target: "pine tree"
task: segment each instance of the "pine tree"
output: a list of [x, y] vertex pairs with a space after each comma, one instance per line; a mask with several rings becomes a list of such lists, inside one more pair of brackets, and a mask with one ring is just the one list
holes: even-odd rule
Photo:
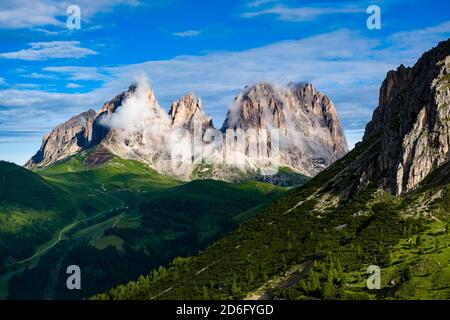
[[168, 273], [167, 274], [167, 269], [163, 268], [165, 267], [160, 266], [157, 273], [158, 275], [158, 279], [162, 279], [166, 277]]
[[339, 257], [337, 257], [336, 260], [336, 278], [340, 279], [342, 281], [343, 276], [344, 274], [340, 261]]
[[306, 287], [311, 291], [316, 291], [320, 285], [320, 284], [318, 281], [317, 275], [316, 271], [312, 271], [310, 275], [309, 280], [308, 282], [305, 282]]
[[247, 278], [249, 286], [250, 285], [252, 285], [254, 281], [254, 276], [252, 271], [250, 269], [247, 273]]
[[231, 288], [232, 294], [236, 296], [237, 295], [239, 294], [239, 289], [236, 283], [236, 281], [234, 278], [232, 284]]
[[203, 286], [202, 289], [202, 298], [205, 299], [209, 299], [208, 288], [207, 290], [206, 286]]
[[330, 300], [335, 298], [335, 289], [333, 281], [333, 275], [331, 269], [328, 274], [328, 277], [326, 282], [323, 288], [322, 293], [322, 297], [327, 300]]
[[268, 280], [268, 276], [266, 272], [264, 270], [262, 273], [262, 278], [264, 282], [267, 282]]
[[408, 281], [411, 280], [412, 276], [411, 271], [409, 267], [406, 267], [406, 268], [402, 270], [401, 277], [402, 282]]
[[360, 257], [362, 255], [363, 251], [361, 246], [358, 242], [357, 246], [356, 251], [357, 256]]
[[410, 224], [408, 224], [407, 235], [408, 237], [411, 236], [412, 232], [412, 225]]
[[385, 247], [383, 241], [380, 241], [379, 246], [379, 250], [378, 250], [380, 254], [383, 254], [385, 250], [384, 251]]
[[335, 260], [331, 257], [328, 259], [330, 259], [329, 274], [331, 275], [332, 279], [332, 280], [336, 278], [337, 276], [337, 274], [336, 269], [335, 269], [333, 260]]

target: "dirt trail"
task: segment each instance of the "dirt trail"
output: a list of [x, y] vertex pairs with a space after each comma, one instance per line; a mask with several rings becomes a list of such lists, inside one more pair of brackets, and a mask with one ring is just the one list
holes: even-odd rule
[[9, 267], [28, 262], [41, 255], [49, 250], [59, 243], [63, 238], [63, 236], [66, 232], [72, 228], [77, 225], [91, 220], [101, 215], [115, 211], [115, 210], [128, 209], [128, 207], [121, 206], [123, 207], [114, 208], [107, 211], [104, 211], [97, 214], [97, 215], [80, 220], [74, 222], [69, 225], [65, 226], [59, 233], [57, 240], [37, 252], [28, 258], [7, 265], [4, 267]]

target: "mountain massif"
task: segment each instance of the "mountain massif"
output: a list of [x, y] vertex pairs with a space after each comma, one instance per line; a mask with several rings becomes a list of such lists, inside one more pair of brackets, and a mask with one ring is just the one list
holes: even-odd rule
[[261, 83], [245, 89], [235, 100], [228, 112], [227, 117], [221, 129], [223, 131], [230, 129], [244, 129], [269, 130], [274, 128], [279, 130], [280, 140], [280, 165], [290, 167], [313, 176], [337, 160], [348, 152], [347, 146], [340, 123], [337, 117], [335, 107], [329, 98], [317, 90], [310, 84], [290, 84], [286, 87], [275, 86], [267, 83]]
[[[220, 131], [214, 128], [212, 119], [204, 113], [201, 100], [190, 93], [173, 103], [168, 114], [160, 107], [152, 91], [145, 84], [133, 85], [127, 90], [103, 105], [99, 112], [91, 110], [83, 113], [58, 126], [44, 137], [40, 150], [27, 162], [26, 167], [30, 169], [42, 168], [82, 151], [101, 144], [113, 154], [129, 159], [141, 161], [160, 172], [187, 180], [197, 177], [221, 179], [226, 180], [235, 180], [245, 174], [255, 175], [264, 170], [266, 158], [272, 157], [271, 164], [277, 167], [288, 167], [296, 172], [308, 176], [313, 176], [341, 157], [348, 151], [346, 142], [333, 104], [330, 99], [318, 91], [310, 84], [302, 84], [283, 86], [277, 86], [266, 83], [261, 83], [246, 88], [230, 106], [226, 119]], [[232, 154], [231, 158], [241, 158], [243, 163], [236, 164], [224, 161], [227, 154]], [[234, 139], [243, 142], [242, 148], [234, 147]], [[249, 145], [253, 138], [257, 152], [253, 153]], [[186, 129], [184, 136], [177, 136], [176, 131]], [[196, 143], [203, 147], [200, 151], [193, 150]], [[232, 174], [234, 168], [239, 170], [239, 174]], [[276, 135], [272, 135], [272, 129], [278, 130]], [[244, 133], [242, 140], [240, 140], [239, 133]]]

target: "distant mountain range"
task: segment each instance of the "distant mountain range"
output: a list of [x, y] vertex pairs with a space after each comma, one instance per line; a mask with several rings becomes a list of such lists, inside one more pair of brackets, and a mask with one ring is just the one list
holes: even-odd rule
[[[187, 180], [200, 177], [231, 181], [240, 180], [242, 176], [262, 174], [266, 167], [274, 167], [272, 174], [276, 174], [279, 167], [288, 167], [295, 172], [308, 176], [313, 176], [344, 155], [348, 149], [334, 106], [330, 99], [318, 91], [310, 84], [290, 84], [286, 87], [262, 83], [247, 87], [230, 106], [226, 119], [220, 130], [214, 129], [212, 118], [204, 113], [201, 100], [190, 94], [173, 103], [167, 115], [159, 105], [152, 91], [143, 83], [139, 83], [105, 103], [99, 112], [90, 110], [72, 118], [57, 127], [44, 137], [41, 148], [27, 163], [25, 167], [31, 169], [42, 168], [100, 144], [112, 154], [145, 163], [159, 172]], [[185, 136], [172, 136], [178, 131], [185, 129]], [[200, 147], [199, 151], [195, 149], [197, 143]], [[255, 144], [252, 150], [251, 141]], [[264, 162], [268, 158], [270, 163]]]

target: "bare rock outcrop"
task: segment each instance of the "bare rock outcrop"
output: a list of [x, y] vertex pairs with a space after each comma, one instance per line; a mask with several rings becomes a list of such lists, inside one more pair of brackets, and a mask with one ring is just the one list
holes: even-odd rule
[[173, 102], [169, 112], [170, 121], [172, 127], [178, 128], [193, 129], [194, 121], [199, 121], [202, 125], [203, 129], [212, 128], [213, 126], [212, 118], [204, 113], [202, 106], [201, 98], [197, 99], [192, 93], [183, 97], [177, 101]]
[[235, 100], [228, 112], [227, 117], [222, 127], [222, 131], [240, 129], [246, 130], [251, 129], [262, 130], [278, 129], [280, 142], [280, 160], [279, 165], [289, 167], [308, 176], [313, 176], [343, 156], [349, 150], [333, 104], [329, 98], [315, 89], [311, 84], [290, 84], [286, 86], [277, 86], [267, 83], [259, 83], [244, 90]]
[[[101, 144], [100, 156], [95, 155], [86, 163], [95, 165], [110, 158], [110, 153], [121, 157], [142, 161], [162, 173], [190, 179], [193, 173], [205, 168], [198, 168], [206, 162], [202, 156], [197, 163], [198, 149], [192, 146], [205, 143], [202, 155], [208, 154], [208, 159], [213, 159], [214, 165], [209, 167], [210, 172], [204, 177], [228, 180], [233, 179], [242, 171], [258, 172], [267, 164], [258, 157], [236, 151], [236, 156], [245, 158], [244, 165], [239, 164], [234, 168], [223, 160], [226, 153], [225, 142], [217, 150], [210, 136], [225, 141], [226, 129], [278, 129], [280, 133], [280, 154], [275, 167], [286, 166], [306, 175], [313, 176], [331, 164], [347, 152], [347, 145], [333, 104], [330, 99], [318, 91], [310, 84], [293, 85], [278, 87], [265, 83], [260, 83], [244, 90], [231, 106], [221, 131], [214, 129], [212, 118], [204, 113], [201, 100], [189, 94], [174, 102], [168, 114], [159, 105], [152, 90], [145, 85], [139, 86], [133, 85], [127, 90], [105, 103], [98, 112], [91, 110], [78, 116], [59, 126], [46, 136], [40, 150], [27, 164], [27, 168], [37, 168], [46, 166], [79, 152]], [[187, 129], [183, 136], [178, 138], [173, 129]], [[177, 160], [172, 159], [175, 153], [181, 158]], [[265, 141], [269, 146], [273, 141]]]
[[58, 126], [49, 133], [44, 136], [41, 147], [38, 151], [25, 165], [28, 168], [34, 168], [43, 167], [77, 153], [98, 143], [102, 138], [94, 135], [93, 130], [93, 124], [96, 118], [97, 113], [93, 110], [89, 110], [71, 118], [70, 120]]
[[450, 38], [423, 55], [413, 67], [407, 68], [402, 65], [395, 71], [390, 71], [384, 81], [380, 90], [379, 105], [374, 112], [372, 121], [367, 125], [363, 141], [378, 137], [380, 141], [378, 155], [370, 164], [365, 173], [366, 180], [375, 179], [380, 181], [382, 188], [387, 189], [396, 194], [401, 194], [415, 189], [431, 171], [450, 161]]

